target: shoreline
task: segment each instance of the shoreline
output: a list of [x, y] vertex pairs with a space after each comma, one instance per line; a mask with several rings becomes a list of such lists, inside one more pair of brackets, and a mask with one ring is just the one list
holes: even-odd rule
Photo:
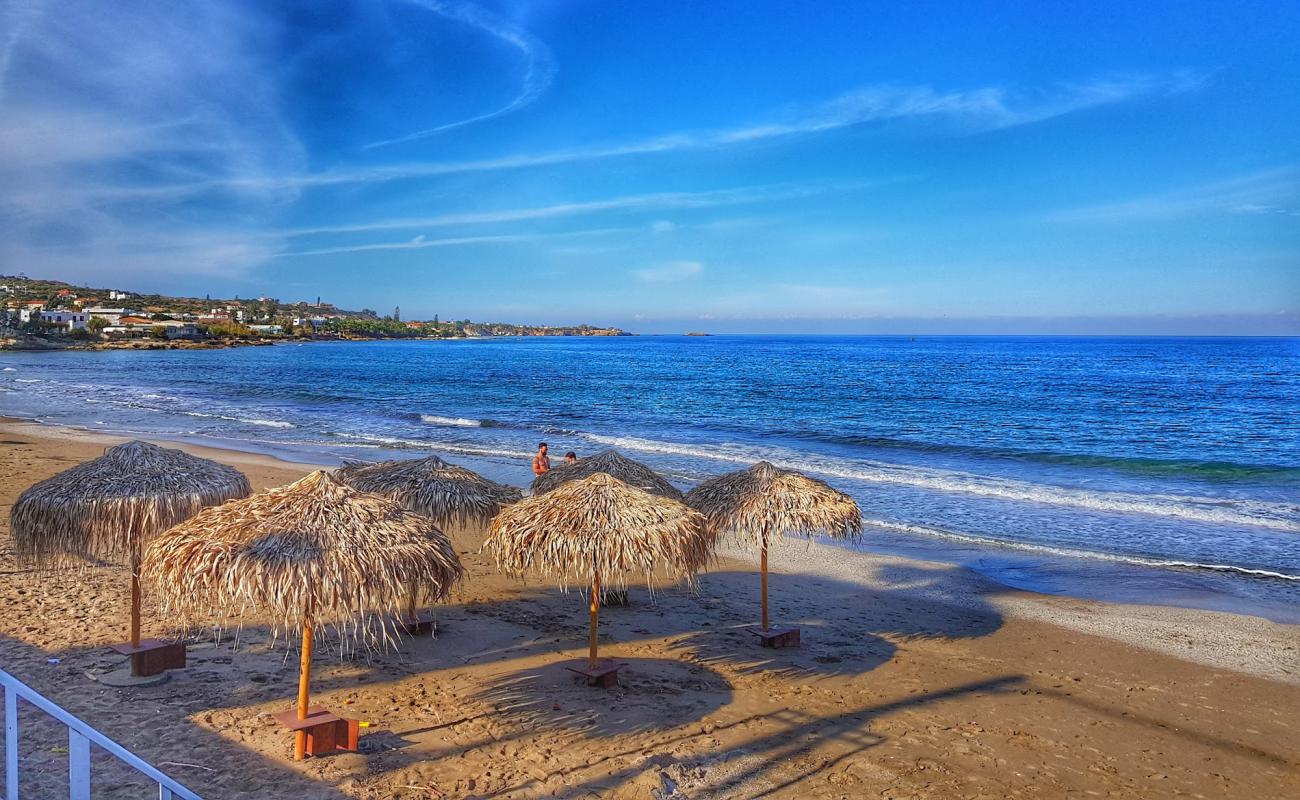
[[[773, 568], [868, 586], [867, 576], [898, 568], [946, 569], [952, 577], [941, 587], [926, 592], [934, 600], [970, 608], [988, 602], [1001, 612], [1108, 639], [1199, 664], [1300, 685], [1300, 625], [1275, 622], [1251, 614], [1163, 605], [1126, 603], [1021, 590], [954, 563], [879, 552], [868, 552], [822, 542], [786, 538], [772, 545]], [[270, 452], [143, 436], [146, 440], [244, 468], [253, 467], [269, 471], [291, 470], [304, 474], [314, 468], [333, 469], [336, 465], [307, 460], [292, 460]], [[128, 441], [133, 437], [0, 416], [0, 426], [37, 439], [109, 446]], [[718, 556], [754, 568], [759, 561], [753, 553], [720, 542]], [[472, 468], [480, 471], [486, 458], [462, 458]], [[498, 473], [494, 478], [521, 485]]]
[[[802, 627], [801, 648], [767, 651], [754, 641], [758, 581], [749, 555], [726, 547], [694, 585], [632, 586], [630, 606], [602, 610], [601, 654], [628, 665], [617, 689], [593, 690], [564, 669], [587, 651], [585, 599], [546, 580], [515, 581], [481, 553], [481, 531], [450, 532], [468, 575], [459, 593], [437, 608], [437, 636], [415, 638], [347, 660], [323, 646], [313, 664], [314, 702], [367, 723], [360, 752], [293, 762], [291, 737], [270, 716], [291, 706], [298, 674], [292, 645], [254, 613], [235, 634], [190, 633], [188, 665], [158, 687], [113, 690], [86, 677], [122, 663], [106, 646], [122, 638], [129, 578], [122, 567], [33, 572], [14, 564], [6, 533], [0, 532], [0, 666], [206, 797], [369, 800], [488, 797], [641, 800], [654, 794], [695, 798], [784, 797], [832, 800], [861, 797], [1202, 796], [1250, 799], [1300, 793], [1300, 682], [1294, 674], [1300, 629], [1232, 615], [1070, 600], [1007, 590], [963, 568], [784, 540], [773, 551], [771, 579], [773, 622]], [[0, 506], [9, 506], [25, 487], [91, 457], [121, 437], [5, 420], [0, 455]], [[25, 725], [22, 752], [25, 797], [66, 791], [66, 740]], [[259, 491], [295, 480], [312, 466], [234, 450], [164, 442], [239, 467]], [[141, 789], [106, 763], [96, 767], [97, 790], [107, 798], [138, 797]], [[171, 633], [175, 623], [158, 615], [146, 590], [143, 625], [148, 635]]]
[[[832, 543], [838, 551], [866, 553], [961, 567], [990, 580], [1003, 588], [1065, 599], [1093, 600], [1116, 605], [1155, 606], [1229, 613], [1287, 624], [1300, 624], [1300, 608], [1268, 592], [1285, 593], [1296, 584], [1290, 576], [1264, 577], [1231, 574], [1231, 570], [1195, 563], [1161, 566], [1137, 559], [1033, 546], [986, 538], [930, 536], [900, 532], [898, 526], [867, 520], [866, 533], [859, 543]], [[282, 442], [271, 436], [234, 438], [216, 435], [169, 433], [140, 433], [129, 427], [89, 427], [86, 421], [44, 422], [30, 408], [26, 414], [41, 425], [96, 435], [137, 436], [223, 450], [261, 454], [289, 462], [335, 467], [350, 461], [378, 461], [394, 458], [407, 458], [419, 452], [434, 452], [497, 481], [525, 488], [530, 484], [529, 453], [461, 446], [442, 447], [429, 441], [413, 451], [404, 440], [378, 437], [362, 443]], [[691, 481], [677, 476], [678, 488], [687, 489]]]

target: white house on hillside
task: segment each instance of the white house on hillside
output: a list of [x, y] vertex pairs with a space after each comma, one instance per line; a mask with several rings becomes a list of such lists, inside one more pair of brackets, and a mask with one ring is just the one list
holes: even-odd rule
[[109, 308], [97, 306], [83, 310], [92, 317], [102, 318], [108, 321], [109, 324], [116, 325], [123, 316], [131, 316], [137, 312], [124, 308]]
[[86, 329], [90, 316], [86, 313], [79, 311], [43, 311], [40, 315], [41, 320], [47, 323], [55, 324], [68, 330]]

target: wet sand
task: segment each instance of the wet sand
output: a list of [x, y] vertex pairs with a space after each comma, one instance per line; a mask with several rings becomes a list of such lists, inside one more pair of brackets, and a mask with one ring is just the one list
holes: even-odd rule
[[[405, 641], [399, 650], [343, 661], [322, 647], [315, 664], [314, 701], [365, 721], [362, 752], [293, 763], [291, 738], [269, 716], [293, 705], [297, 655], [252, 619], [237, 636], [193, 635], [189, 667], [155, 688], [114, 690], [85, 677], [122, 661], [104, 647], [124, 636], [126, 573], [112, 567], [60, 573], [27, 572], [14, 563], [6, 530], [0, 537], [0, 665], [208, 798], [671, 797], [1146, 797], [1267, 798], [1300, 795], [1300, 628], [1235, 615], [1065, 599], [1011, 591], [951, 566], [789, 543], [773, 554], [772, 605], [775, 621], [802, 627], [803, 648], [765, 651], [747, 629], [757, 614], [757, 577], [746, 559], [722, 556], [693, 592], [685, 587], [633, 588], [631, 606], [602, 612], [602, 654], [628, 663], [619, 689], [601, 690], [579, 685], [563, 667], [585, 652], [586, 616], [583, 598], [546, 583], [522, 584], [499, 574], [478, 552], [479, 536], [458, 532], [456, 542], [470, 574], [462, 593], [439, 611], [438, 636]], [[11, 422], [0, 426], [0, 510], [5, 514], [23, 487], [101, 452], [111, 438]], [[24, 797], [66, 795], [66, 734], [24, 707]], [[185, 447], [240, 467], [259, 489], [288, 482], [312, 468], [242, 453]], [[96, 757], [96, 797], [142, 797], [129, 773]], [[155, 636], [169, 631], [167, 621], [148, 614], [144, 629]]]

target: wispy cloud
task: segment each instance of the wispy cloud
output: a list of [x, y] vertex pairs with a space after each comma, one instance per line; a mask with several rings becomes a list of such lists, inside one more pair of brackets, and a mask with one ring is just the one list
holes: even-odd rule
[[949, 133], [964, 134], [1016, 127], [1107, 105], [1171, 96], [1194, 90], [1209, 80], [1206, 74], [1180, 71], [1167, 74], [1113, 76], [1031, 90], [993, 86], [964, 90], [940, 91], [927, 86], [872, 85], [847, 92], [829, 101], [779, 112], [772, 121], [701, 132], [677, 132], [625, 143], [588, 145], [545, 152], [456, 161], [408, 163], [229, 181], [225, 180], [143, 186], [139, 189], [144, 195], [200, 193], [232, 188], [265, 191], [291, 189], [295, 190], [429, 178], [448, 175], [542, 167], [627, 157], [739, 146], [772, 140], [821, 134], [867, 124], [907, 120], [941, 126]]
[[1126, 200], [1059, 211], [1048, 215], [1047, 220], [1059, 222], [1134, 221], [1168, 219], [1217, 214], [1275, 214], [1292, 215], [1300, 210], [1300, 166], [1291, 165], [1170, 191], [1146, 195]]
[[38, 21], [44, 11], [43, 3], [38, 0], [16, 0], [5, 4], [0, 11], [0, 19], [4, 23], [0, 28], [4, 32], [0, 37], [0, 101], [4, 98], [9, 67], [15, 49], [18, 43], [32, 26]]
[[[265, 58], [271, 33], [258, 14], [222, 4], [121, 6], [108, 13], [87, 13], [76, 3], [50, 2], [42, 14], [25, 17], [25, 24], [4, 43], [5, 91], [0, 101], [0, 182], [7, 188], [0, 198], [0, 260], [59, 269], [71, 277], [84, 276], [106, 264], [138, 270], [185, 268], [194, 272], [225, 272], [272, 249], [246, 226], [220, 239], [201, 229], [216, 217], [264, 218], [277, 205], [296, 196], [294, 188], [265, 180], [302, 169], [304, 152], [279, 115], [280, 101]], [[121, 186], [171, 184], [180, 181], [216, 182], [239, 188], [202, 207], [159, 204], [148, 198], [115, 193]], [[197, 232], [185, 238], [172, 232], [180, 219]]]
[[659, 264], [646, 268], [633, 270], [633, 274], [640, 280], [646, 282], [675, 282], [697, 277], [703, 270], [704, 265], [697, 261], [672, 261]]
[[499, 234], [431, 239], [421, 235], [405, 241], [372, 243], [274, 253], [274, 257], [303, 257], [365, 252], [415, 250], [455, 246], [514, 243], [518, 242], [631, 233], [639, 229], [626, 227], [613, 227], [549, 233], [535, 233]]
[[467, 3], [454, 3], [437, 0], [406, 0], [413, 4], [449, 19], [472, 27], [517, 50], [524, 60], [525, 68], [519, 91], [509, 102], [491, 111], [460, 120], [442, 124], [389, 139], [366, 144], [365, 150], [423, 139], [458, 128], [492, 119], [520, 109], [534, 102], [551, 84], [555, 71], [554, 61], [547, 46], [527, 31], [512, 25], [497, 15], [478, 6]]
[[927, 86], [875, 85], [851, 90], [827, 102], [791, 110], [783, 120], [718, 132], [712, 137], [719, 143], [746, 142], [794, 135], [819, 133], [875, 122], [913, 119], [943, 121], [956, 132], [988, 131], [1035, 123], [1083, 110], [1148, 97], [1170, 96], [1199, 88], [1208, 77], [1202, 73], [1181, 71], [1164, 75], [1139, 74], [1107, 76], [1080, 83], [1066, 83], [1040, 89], [1025, 90], [996, 86], [944, 91]]
[[803, 198], [866, 186], [863, 182], [803, 185], [775, 184], [689, 192], [664, 192], [630, 195], [591, 201], [564, 203], [536, 207], [447, 214], [424, 217], [400, 218], [354, 223], [280, 229], [271, 232], [274, 236], [293, 237], [327, 234], [337, 234], [541, 220], [585, 215], [614, 211], [647, 211], [701, 209]]

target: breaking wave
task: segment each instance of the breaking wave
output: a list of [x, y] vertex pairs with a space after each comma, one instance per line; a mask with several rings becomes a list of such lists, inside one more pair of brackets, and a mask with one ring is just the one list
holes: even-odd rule
[[1192, 569], [1234, 573], [1247, 576], [1300, 582], [1300, 575], [1228, 564], [1217, 564], [1155, 558], [1011, 541], [951, 531], [925, 526], [863, 518], [864, 525], [916, 535], [920, 535], [973, 544], [1073, 558], [1090, 559], [1152, 567]]

